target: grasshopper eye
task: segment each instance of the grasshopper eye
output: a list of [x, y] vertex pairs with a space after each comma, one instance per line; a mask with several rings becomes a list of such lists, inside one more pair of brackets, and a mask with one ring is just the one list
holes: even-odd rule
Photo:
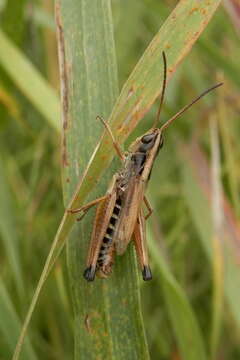
[[150, 143], [155, 136], [155, 134], [149, 134], [147, 135], [146, 135], [141, 138], [141, 142], [145, 144], [146, 144]]
[[156, 133], [151, 133], [153, 134], [148, 134], [142, 137], [141, 140], [141, 145], [139, 147], [139, 152], [145, 153], [153, 147], [156, 139]]

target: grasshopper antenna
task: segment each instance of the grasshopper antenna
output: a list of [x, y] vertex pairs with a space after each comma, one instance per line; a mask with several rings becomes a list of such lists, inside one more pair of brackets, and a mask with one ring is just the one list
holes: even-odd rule
[[156, 119], [153, 125], [153, 128], [155, 128], [159, 122], [161, 112], [164, 98], [166, 86], [167, 70], [167, 62], [165, 52], [163, 51], [162, 53], [164, 69], [163, 80], [163, 82], [161, 94], [160, 103], [157, 114]]
[[207, 94], [213, 90], [223, 85], [223, 83], [219, 83], [209, 88], [202, 93], [189, 104], [185, 106], [179, 111], [171, 118], [163, 124], [159, 131], [161, 131], [165, 130], [169, 125], [186, 111], [194, 104]]
[[108, 124], [103, 118], [98, 115], [96, 118], [97, 119], [99, 119], [103, 124], [110, 136], [112, 140], [113, 144], [114, 147], [118, 155], [123, 162], [125, 159], [124, 153], [123, 152], [121, 148], [115, 139], [115, 138]]

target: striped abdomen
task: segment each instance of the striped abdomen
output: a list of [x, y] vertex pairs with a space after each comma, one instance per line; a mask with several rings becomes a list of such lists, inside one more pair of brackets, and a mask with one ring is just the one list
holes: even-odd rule
[[113, 238], [115, 230], [115, 227], [119, 217], [119, 215], [121, 208], [121, 200], [119, 197], [116, 201], [111, 218], [110, 219], [106, 232], [101, 245], [97, 262], [97, 275], [100, 277], [106, 277], [111, 273], [114, 260], [114, 258], [115, 246], [113, 242]]

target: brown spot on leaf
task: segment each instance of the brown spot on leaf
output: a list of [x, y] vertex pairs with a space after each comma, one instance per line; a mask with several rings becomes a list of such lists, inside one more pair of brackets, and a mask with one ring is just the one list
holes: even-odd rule
[[200, 32], [198, 31], [194, 33], [194, 37], [198, 38], [197, 37], [200, 35]]
[[62, 139], [62, 162], [63, 166], [67, 166], [69, 165], [67, 157], [67, 153], [66, 148], [67, 148], [66, 141], [66, 136], [63, 136]]
[[101, 155], [101, 158], [104, 163], [106, 159], [106, 155]]
[[192, 8], [189, 12], [189, 15], [193, 14], [193, 13], [198, 11], [200, 9], [197, 7]]
[[127, 100], [133, 95], [134, 91], [134, 87], [132, 86], [129, 90], [127, 96], [126, 100]]
[[85, 328], [87, 331], [87, 332], [91, 334], [92, 332], [91, 326], [90, 323], [90, 316], [87, 314], [85, 317], [84, 322]]
[[105, 331], [106, 332], [102, 332], [102, 336], [107, 338], [108, 336], [109, 338], [109, 333]]

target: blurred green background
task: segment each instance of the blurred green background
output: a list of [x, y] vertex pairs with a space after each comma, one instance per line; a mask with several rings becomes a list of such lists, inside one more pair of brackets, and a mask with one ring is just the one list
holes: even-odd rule
[[[167, 87], [162, 117], [163, 122], [206, 88], [219, 81], [224, 81], [224, 86], [202, 100], [172, 126], [166, 133], [165, 144], [156, 161], [148, 190], [154, 211], [148, 230], [151, 263], [154, 276], [153, 282], [141, 285], [144, 320], [151, 358], [181, 360], [170, 318], [181, 320], [181, 316], [170, 313], [168, 305], [168, 299], [159, 282], [160, 270], [158, 251], [165, 254], [169, 267], [167, 273], [173, 275], [191, 304], [202, 331], [205, 344], [213, 359], [240, 360], [240, 290], [239, 267], [240, 262], [239, 187], [240, 158], [239, 93], [240, 82], [239, 65], [240, 3], [228, 0], [217, 11], [209, 25], [179, 68]], [[0, 359], [10, 359], [23, 321], [52, 241], [64, 210], [62, 197], [60, 160], [60, 121], [58, 105], [59, 84], [53, 1], [0, 0], [1, 31], [0, 36], [0, 166], [0, 234], [1, 256], [0, 298]], [[73, 316], [64, 254], [46, 284], [31, 323], [24, 359], [73, 359]], [[142, 53], [177, 2], [170, 0], [161, 1], [151, 0], [113, 0], [112, 5], [120, 85], [125, 82]], [[151, 126], [157, 110], [156, 103], [128, 140], [126, 147], [133, 139]], [[38, 70], [46, 82], [34, 71]], [[56, 114], [55, 119], [50, 118], [52, 113]]]

